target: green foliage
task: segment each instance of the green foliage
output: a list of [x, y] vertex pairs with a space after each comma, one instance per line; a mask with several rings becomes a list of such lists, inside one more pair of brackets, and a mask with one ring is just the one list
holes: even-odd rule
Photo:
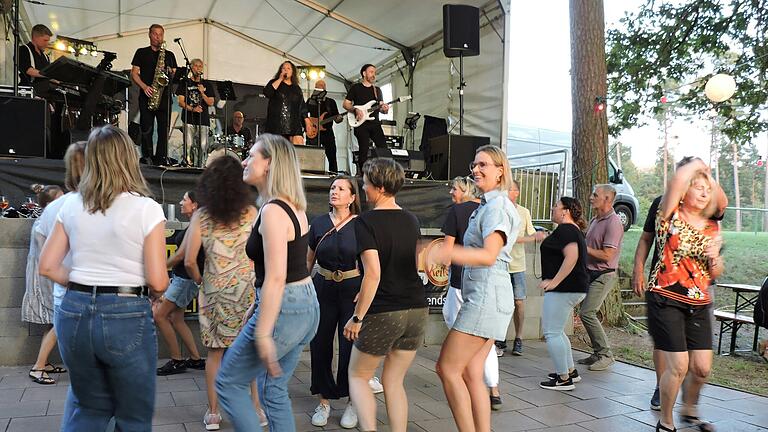
[[[609, 102], [612, 106], [609, 131], [614, 137], [626, 129], [642, 124], [644, 119], [658, 117], [667, 107], [660, 103], [662, 96], [667, 96], [680, 114], [697, 118], [708, 118], [713, 105], [704, 95], [703, 90], [707, 79], [716, 72], [732, 74], [737, 83], [737, 90], [733, 98], [715, 106], [720, 116], [730, 119], [720, 131], [729, 138], [745, 142], [768, 128], [768, 123], [760, 118], [759, 112], [768, 97], [765, 83], [768, 66], [768, 0], [692, 0], [684, 2], [673, 2], [649, 0], [636, 12], [627, 14], [620, 21], [620, 28], [609, 29], [606, 35]], [[736, 107], [741, 108], [737, 116]]]

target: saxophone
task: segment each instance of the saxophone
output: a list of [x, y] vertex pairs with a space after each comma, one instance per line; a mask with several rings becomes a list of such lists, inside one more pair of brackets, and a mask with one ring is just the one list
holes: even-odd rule
[[153, 93], [148, 102], [148, 109], [151, 111], [156, 111], [160, 105], [163, 89], [169, 84], [169, 79], [164, 70], [165, 66], [165, 42], [163, 42], [159, 51], [158, 60], [156, 66], [152, 84]]

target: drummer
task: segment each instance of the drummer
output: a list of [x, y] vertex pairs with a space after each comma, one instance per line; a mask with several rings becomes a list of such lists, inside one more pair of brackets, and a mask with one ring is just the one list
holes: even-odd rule
[[233, 114], [232, 123], [226, 127], [225, 135], [241, 135], [244, 139], [245, 148], [249, 148], [253, 142], [252, 134], [250, 129], [244, 125], [244, 114], [240, 111], [235, 111]]

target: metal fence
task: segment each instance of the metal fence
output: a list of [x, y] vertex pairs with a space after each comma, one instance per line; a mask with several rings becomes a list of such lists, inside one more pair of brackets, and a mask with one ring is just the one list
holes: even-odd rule
[[551, 221], [551, 209], [565, 192], [568, 162], [568, 149], [563, 149], [513, 155], [507, 155], [513, 178], [520, 182], [520, 196], [517, 202], [530, 210], [533, 223], [543, 223]]
[[768, 209], [741, 207], [727, 207], [725, 214], [721, 223], [721, 229], [726, 231], [747, 232], [751, 232], [755, 233], [768, 231]]

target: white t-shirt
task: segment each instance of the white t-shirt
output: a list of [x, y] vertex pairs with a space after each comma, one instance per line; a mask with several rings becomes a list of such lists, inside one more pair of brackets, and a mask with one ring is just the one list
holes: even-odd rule
[[62, 207], [57, 216], [57, 221], [62, 223], [64, 229], [68, 236], [72, 263], [69, 281], [87, 285], [116, 286], [140, 286], [146, 284], [143, 251], [144, 239], [158, 224], [166, 220], [161, 206], [150, 198], [137, 196], [130, 193], [123, 193], [116, 198], [106, 213], [98, 212], [90, 214], [83, 208], [82, 196], [76, 192]]
[[[46, 238], [50, 237], [54, 229], [58, 214], [65, 202], [75, 194], [74, 192], [68, 192], [68, 193], [55, 200], [47, 205], [38, 219], [35, 228], [36, 232]], [[64, 291], [66, 288], [54, 282], [54, 296], [63, 296]], [[62, 263], [64, 267], [71, 268], [71, 254], [67, 253]]]

